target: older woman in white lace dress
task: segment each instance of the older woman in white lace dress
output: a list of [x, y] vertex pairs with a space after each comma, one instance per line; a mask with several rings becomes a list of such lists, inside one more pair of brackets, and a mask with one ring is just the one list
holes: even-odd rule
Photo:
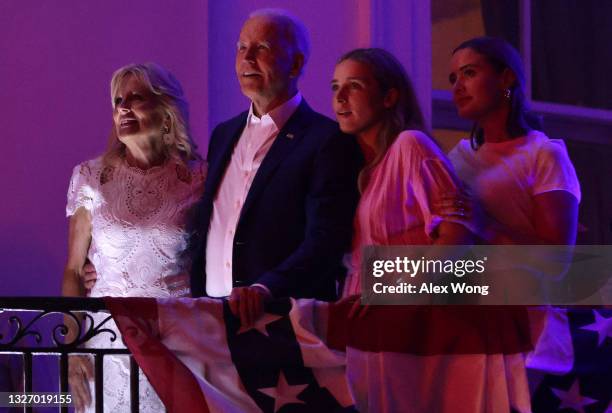
[[[107, 151], [101, 156], [75, 166], [70, 184], [66, 212], [70, 219], [68, 260], [64, 271], [62, 291], [64, 296], [105, 296], [178, 297], [189, 295], [189, 278], [185, 275], [188, 264], [181, 258], [186, 247], [185, 221], [188, 211], [201, 195], [205, 171], [204, 165], [190, 136], [187, 104], [180, 84], [168, 71], [152, 63], [125, 66], [114, 73], [111, 83], [111, 92], [114, 125]], [[104, 363], [104, 411], [129, 411], [129, 362], [127, 357], [107, 356]], [[71, 357], [69, 379], [77, 410], [92, 410], [93, 369], [90, 359], [83, 357]], [[145, 377], [140, 378], [140, 405], [144, 412], [166, 411]], [[97, 279], [91, 290], [86, 290], [81, 279], [84, 264], [88, 258], [97, 270]], [[107, 333], [90, 340], [90, 346], [122, 347], [120, 338], [111, 344]], [[104, 325], [118, 332], [113, 322]], [[98, 323], [103, 317], [94, 315]]]

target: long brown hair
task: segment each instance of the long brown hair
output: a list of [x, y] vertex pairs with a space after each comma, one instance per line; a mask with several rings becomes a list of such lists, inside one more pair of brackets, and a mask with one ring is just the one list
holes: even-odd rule
[[394, 106], [385, 110], [381, 128], [376, 137], [375, 150], [375, 155], [373, 159], [360, 173], [358, 181], [360, 192], [364, 190], [369, 175], [372, 170], [382, 159], [401, 131], [409, 129], [420, 130], [427, 134], [424, 119], [412, 84], [401, 63], [389, 52], [380, 48], [360, 48], [352, 50], [345, 54], [338, 60], [337, 64], [347, 60], [355, 61], [367, 65], [378, 85], [383, 96], [393, 89], [397, 90], [398, 98]]

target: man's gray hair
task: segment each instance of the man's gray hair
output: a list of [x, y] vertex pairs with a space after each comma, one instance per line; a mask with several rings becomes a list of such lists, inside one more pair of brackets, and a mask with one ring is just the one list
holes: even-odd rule
[[256, 17], [263, 17], [271, 19], [285, 30], [289, 38], [296, 50], [304, 56], [304, 66], [305, 66], [310, 54], [310, 40], [309, 33], [305, 25], [296, 17], [287, 11], [282, 9], [273, 8], [257, 9], [249, 15], [249, 19]]

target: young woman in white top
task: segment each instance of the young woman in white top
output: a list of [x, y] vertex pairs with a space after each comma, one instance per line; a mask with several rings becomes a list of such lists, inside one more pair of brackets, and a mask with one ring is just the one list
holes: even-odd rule
[[[460, 142], [448, 155], [458, 175], [471, 190], [475, 202], [466, 202], [464, 210], [477, 222], [483, 242], [491, 244], [547, 244], [570, 245], [575, 243], [580, 188], [575, 171], [562, 140], [550, 139], [542, 132], [539, 119], [528, 110], [525, 94], [525, 78], [521, 60], [517, 51], [501, 38], [479, 37], [464, 42], [453, 51], [449, 79], [453, 88], [453, 100], [461, 117], [474, 121], [471, 139]], [[457, 197], [453, 194], [446, 199], [449, 214], [456, 213]]]

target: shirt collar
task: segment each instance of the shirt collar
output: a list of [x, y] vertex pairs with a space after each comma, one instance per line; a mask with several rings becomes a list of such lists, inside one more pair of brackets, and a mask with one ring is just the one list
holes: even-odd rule
[[265, 114], [259, 118], [253, 113], [253, 103], [251, 103], [247, 119], [247, 125], [254, 124], [260, 124], [265, 125], [271, 122], [276, 126], [277, 130], [281, 130], [289, 119], [297, 109], [301, 103], [302, 99], [302, 94], [298, 91], [292, 98]]

